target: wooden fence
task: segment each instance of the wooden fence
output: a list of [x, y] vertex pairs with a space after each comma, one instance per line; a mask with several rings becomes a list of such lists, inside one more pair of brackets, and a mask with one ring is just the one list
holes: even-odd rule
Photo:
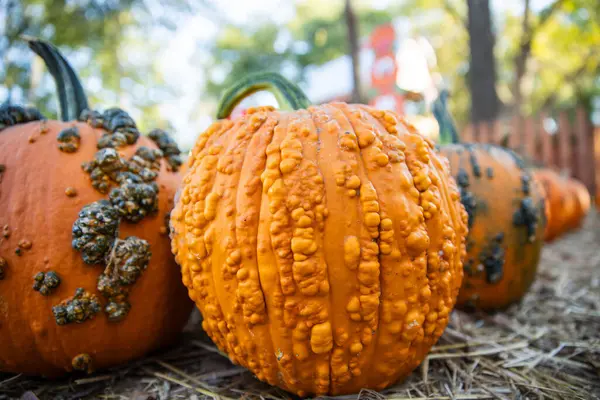
[[569, 112], [565, 111], [552, 115], [545, 113], [529, 117], [515, 117], [509, 120], [500, 120], [470, 125], [465, 128], [461, 134], [462, 141], [467, 142], [495, 143], [511, 148], [535, 164], [551, 167], [567, 175], [575, 177], [584, 183], [593, 195], [600, 182], [595, 181], [600, 178], [600, 129], [594, 130], [584, 109], [580, 108]]

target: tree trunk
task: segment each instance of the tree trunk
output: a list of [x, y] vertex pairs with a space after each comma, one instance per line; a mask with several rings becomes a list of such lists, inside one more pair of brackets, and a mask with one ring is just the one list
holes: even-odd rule
[[513, 104], [514, 112], [518, 114], [520, 111], [523, 100], [522, 99], [521, 83], [526, 71], [526, 64], [531, 51], [531, 39], [530, 12], [530, 0], [525, 0], [525, 5], [522, 26], [522, 35], [519, 54], [515, 57], [515, 79], [513, 87]]
[[471, 98], [471, 116], [472, 122], [490, 121], [496, 119], [499, 113], [500, 105], [496, 90], [496, 71], [494, 53], [495, 38], [492, 31], [491, 14], [489, 0], [468, 0], [468, 27], [470, 42], [470, 58], [469, 83]]
[[359, 50], [359, 35], [357, 21], [352, 7], [351, 0], [345, 0], [345, 8], [344, 10], [346, 23], [348, 31], [347, 31], [350, 54], [352, 62], [353, 85], [352, 96], [352, 102], [358, 103], [362, 102], [360, 79]]

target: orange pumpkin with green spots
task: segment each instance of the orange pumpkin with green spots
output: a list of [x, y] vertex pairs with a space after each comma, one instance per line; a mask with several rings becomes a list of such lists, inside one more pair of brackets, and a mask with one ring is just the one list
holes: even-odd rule
[[467, 238], [467, 256], [464, 266], [465, 273], [457, 304], [462, 307], [490, 310], [503, 308], [521, 299], [525, 294], [534, 280], [541, 251], [545, 226], [545, 211], [543, 190], [519, 157], [511, 151], [494, 145], [472, 144], [451, 144], [441, 146], [440, 151], [450, 160], [450, 168], [458, 183], [463, 203], [469, 215], [469, 234]]
[[74, 370], [88, 372], [126, 362], [174, 341], [187, 319], [192, 306], [181, 283], [181, 276], [170, 252], [166, 218], [173, 205], [173, 196], [181, 178], [177, 172], [177, 151], [167, 137], [157, 131], [152, 136], [155, 140], [140, 136], [131, 118], [123, 110], [112, 109], [99, 113], [87, 111], [87, 101], [74, 72], [53, 46], [35, 41], [29, 45], [43, 57], [57, 82], [64, 121], [48, 121], [35, 109], [12, 106], [0, 107], [0, 359], [0, 371], [34, 375], [57, 376]]
[[299, 89], [276, 74], [257, 74], [242, 81], [225, 94], [218, 117], [225, 118], [236, 103], [250, 92], [263, 89], [272, 90], [291, 111], [279, 111], [267, 106], [250, 109], [245, 116], [231, 120], [220, 119], [199, 136], [191, 155], [190, 167], [171, 218], [172, 246], [190, 295], [204, 316], [203, 328], [234, 363], [246, 366], [260, 379], [302, 396], [356, 393], [362, 388], [382, 389], [409, 374], [421, 361], [446, 328], [461, 282], [467, 219], [454, 181], [450, 177], [446, 160], [435, 153], [432, 144], [394, 113], [375, 110], [367, 106], [338, 103], [311, 106]]
[[448, 90], [442, 90], [439, 97], [433, 104], [433, 112], [440, 127], [440, 153], [449, 158], [451, 173], [456, 178], [460, 189], [461, 199], [469, 215], [469, 234], [467, 240], [467, 257], [465, 261], [465, 275], [457, 304], [462, 307], [489, 310], [500, 309], [520, 300], [524, 296], [534, 280], [543, 242], [546, 211], [543, 189], [533, 177], [522, 159], [512, 151], [495, 145], [472, 143], [461, 143], [452, 118], [447, 108]]

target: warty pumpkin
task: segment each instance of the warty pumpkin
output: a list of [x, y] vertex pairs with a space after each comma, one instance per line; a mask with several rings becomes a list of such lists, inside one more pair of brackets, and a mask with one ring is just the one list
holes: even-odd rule
[[534, 280], [542, 248], [545, 225], [545, 207], [542, 189], [520, 157], [512, 151], [495, 145], [460, 143], [457, 132], [446, 106], [446, 96], [436, 102], [435, 113], [441, 127], [440, 153], [448, 158], [452, 175], [457, 179], [462, 202], [468, 213], [469, 233], [467, 239], [467, 255], [464, 265], [465, 273], [456, 306], [489, 310], [504, 308], [522, 298]]
[[460, 285], [467, 219], [454, 181], [450, 178], [446, 160], [435, 153], [432, 144], [394, 113], [337, 102], [312, 107], [300, 89], [277, 74], [265, 73], [245, 77], [224, 95], [217, 117], [224, 119], [238, 102], [253, 91], [272, 90], [281, 105], [294, 111], [278, 111], [270, 107], [251, 108], [241, 118], [217, 121], [199, 136], [191, 155], [190, 168], [171, 218], [172, 249], [182, 270], [183, 281], [204, 317], [202, 326], [219, 348], [228, 354], [231, 360], [250, 369], [260, 379], [299, 395], [356, 393], [362, 388], [382, 389], [407, 375], [419, 364], [445, 329]]
[[35, 109], [12, 106], [0, 107], [0, 230], [0, 366], [0, 371], [54, 377], [76, 369], [88, 372], [134, 359], [174, 340], [189, 316], [192, 305], [181, 282], [180, 272], [171, 255], [167, 230], [168, 216], [180, 177], [177, 172], [179, 152], [173, 142], [164, 132], [156, 131], [148, 138], [141, 136], [133, 120], [121, 109], [109, 109], [102, 113], [88, 110], [86, 97], [74, 72], [56, 48], [43, 42], [29, 41], [30, 47], [43, 58], [57, 83], [64, 122], [47, 120]]

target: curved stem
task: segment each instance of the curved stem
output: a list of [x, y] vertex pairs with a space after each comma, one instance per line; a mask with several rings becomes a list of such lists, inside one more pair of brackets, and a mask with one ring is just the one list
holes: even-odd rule
[[28, 45], [37, 55], [41, 57], [54, 79], [58, 91], [61, 121], [68, 121], [77, 120], [82, 111], [89, 108], [87, 98], [77, 75], [71, 66], [56, 47], [47, 42], [33, 38], [23, 37], [23, 39], [27, 41]]
[[236, 82], [233, 86], [226, 90], [218, 106], [217, 118], [222, 119], [228, 117], [237, 104], [250, 95], [258, 91], [266, 90], [274, 94], [281, 109], [296, 110], [309, 107], [311, 103], [299, 87], [290, 82], [278, 73], [265, 72], [263, 73], [250, 74]]
[[433, 102], [432, 111], [439, 125], [439, 144], [443, 145], [446, 144], [455, 144], [460, 143], [460, 141], [457, 130], [452, 117], [447, 107], [447, 100], [449, 93], [445, 89], [440, 92], [439, 97]]

